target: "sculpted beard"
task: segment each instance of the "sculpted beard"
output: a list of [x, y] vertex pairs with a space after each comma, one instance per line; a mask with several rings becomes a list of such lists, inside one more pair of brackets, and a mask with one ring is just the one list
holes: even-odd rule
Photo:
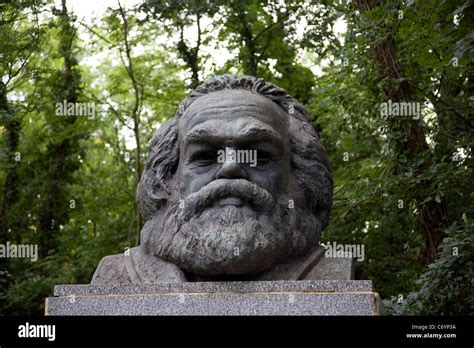
[[[259, 274], [288, 258], [303, 254], [317, 244], [321, 231], [321, 225], [314, 215], [297, 207], [289, 208], [289, 198], [282, 194], [275, 200], [268, 191], [244, 179], [219, 179], [210, 183], [197, 192], [185, 197], [179, 189], [174, 189], [163, 217], [152, 220], [152, 230], [145, 242], [147, 250], [155, 256], [175, 264], [185, 271], [194, 274], [204, 276], [250, 274]], [[240, 206], [219, 204], [220, 200], [229, 197], [238, 198], [244, 203]]]

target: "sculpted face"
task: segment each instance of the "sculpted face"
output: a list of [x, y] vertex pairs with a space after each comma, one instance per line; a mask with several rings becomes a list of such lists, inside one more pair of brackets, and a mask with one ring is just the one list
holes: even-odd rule
[[[184, 187], [184, 194], [187, 196], [198, 191], [215, 180], [221, 179], [225, 180], [243, 179], [255, 184], [275, 197], [282, 189], [284, 181], [288, 181], [289, 169], [289, 160], [288, 117], [284, 111], [265, 97], [243, 90], [231, 90], [212, 93], [199, 99], [188, 108], [179, 122], [179, 131], [180, 156], [178, 174]], [[237, 163], [237, 153], [248, 154], [247, 160], [255, 154], [256, 159], [255, 163]], [[226, 200], [231, 205], [251, 209], [236, 198], [234, 201]], [[219, 160], [218, 153], [226, 153], [230, 156], [224, 156]], [[230, 154], [235, 153], [234, 159]]]
[[[149, 253], [176, 265], [189, 274], [210, 277], [230, 275], [256, 275], [268, 270], [274, 265], [306, 252], [318, 242], [319, 236], [312, 228], [321, 228], [313, 215], [306, 211], [302, 189], [297, 184], [291, 172], [290, 159], [289, 118], [283, 110], [269, 99], [246, 90], [225, 90], [214, 92], [197, 99], [183, 114], [178, 123], [179, 162], [173, 180], [173, 189], [166, 208], [144, 226], [150, 236], [145, 243]], [[256, 156], [256, 161], [239, 162], [244, 156], [219, 156], [238, 152]]]

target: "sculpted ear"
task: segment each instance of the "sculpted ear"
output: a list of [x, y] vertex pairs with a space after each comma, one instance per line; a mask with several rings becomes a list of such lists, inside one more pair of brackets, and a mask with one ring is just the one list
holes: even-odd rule
[[173, 178], [179, 162], [179, 151], [177, 125], [177, 120], [174, 118], [165, 122], [158, 130], [155, 134], [150, 145], [150, 150], [141, 179], [136, 192], [136, 200], [142, 215], [145, 221], [153, 217], [162, 206], [166, 205], [171, 193], [171, 187]]

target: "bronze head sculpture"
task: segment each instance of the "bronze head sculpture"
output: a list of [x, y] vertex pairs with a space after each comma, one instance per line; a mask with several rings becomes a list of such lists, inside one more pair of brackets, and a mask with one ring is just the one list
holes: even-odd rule
[[332, 203], [332, 181], [327, 156], [303, 106], [281, 88], [256, 77], [223, 75], [211, 79], [199, 86], [181, 103], [175, 116], [160, 127], [153, 137], [148, 158], [136, 196], [145, 223], [141, 233], [141, 245], [123, 254], [105, 257], [96, 271], [91, 283], [136, 283], [143, 282], [244, 279], [299, 279], [302, 265], [315, 265], [315, 250], [320, 250], [319, 243], [322, 231], [328, 222]]

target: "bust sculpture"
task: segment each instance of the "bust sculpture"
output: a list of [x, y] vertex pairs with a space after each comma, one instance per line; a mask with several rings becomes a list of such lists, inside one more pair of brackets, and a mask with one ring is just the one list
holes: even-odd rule
[[212, 78], [195, 89], [180, 105], [175, 116], [162, 125], [154, 135], [142, 177], [137, 189], [136, 198], [145, 223], [141, 233], [141, 244], [125, 253], [103, 258], [92, 279], [92, 284], [178, 282], [224, 280], [287, 280], [308, 279], [324, 256], [324, 250], [319, 243], [322, 231], [328, 223], [332, 202], [332, 180], [326, 153], [304, 107], [284, 90], [260, 78], [245, 76], [222, 75]]

